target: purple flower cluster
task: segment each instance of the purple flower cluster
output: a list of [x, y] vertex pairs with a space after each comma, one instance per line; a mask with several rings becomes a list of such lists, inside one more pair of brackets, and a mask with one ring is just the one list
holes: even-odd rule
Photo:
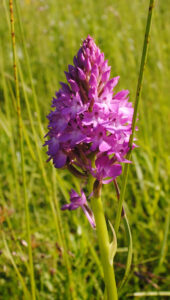
[[[133, 112], [132, 103], [128, 102], [128, 90], [123, 90], [117, 93], [113, 92], [114, 87], [118, 84], [119, 76], [110, 79], [111, 68], [108, 64], [108, 61], [104, 59], [104, 55], [96, 45], [89, 35], [84, 41], [73, 61], [74, 65], [68, 65], [68, 72], [65, 72], [67, 83], [61, 83], [61, 87], [53, 99], [52, 106], [55, 109], [48, 114], [49, 124], [49, 131], [47, 135], [49, 138], [45, 143], [48, 147], [49, 160], [52, 159], [55, 167], [60, 168], [66, 166], [75, 170], [85, 176], [91, 174], [98, 180], [103, 183], [107, 183], [114, 179], [121, 174], [122, 168], [120, 163], [124, 162], [128, 162], [125, 157], [129, 149], [128, 144], [131, 132], [131, 128]], [[92, 159], [96, 162], [92, 166]]]

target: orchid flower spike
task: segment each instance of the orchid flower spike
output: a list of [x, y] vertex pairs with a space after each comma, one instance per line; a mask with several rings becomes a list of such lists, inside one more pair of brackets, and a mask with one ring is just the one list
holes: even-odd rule
[[[73, 65], [68, 65], [68, 71], [65, 72], [67, 83], [60, 82], [61, 87], [53, 99], [52, 104], [52, 110], [47, 117], [49, 121], [47, 139], [45, 143], [48, 147], [47, 153], [56, 168], [61, 168], [66, 167], [76, 176], [87, 179], [91, 175], [101, 184], [107, 184], [121, 174], [122, 170], [121, 163], [129, 163], [130, 161], [126, 160], [126, 155], [129, 150], [129, 139], [131, 134], [132, 118], [134, 110], [128, 96], [128, 90], [123, 90], [116, 93], [114, 90], [119, 80], [119, 76], [115, 76], [114, 78], [110, 78], [111, 67], [108, 65], [108, 61], [104, 59], [104, 54], [96, 45], [92, 37], [88, 35], [73, 60]], [[73, 209], [75, 204], [71, 203], [67, 208]]]

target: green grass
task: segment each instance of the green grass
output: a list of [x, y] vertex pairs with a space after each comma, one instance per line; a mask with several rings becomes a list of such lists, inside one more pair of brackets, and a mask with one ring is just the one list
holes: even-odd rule
[[[84, 38], [89, 34], [93, 36], [112, 66], [112, 76], [121, 75], [118, 89], [130, 89], [130, 99], [134, 102], [148, 7], [148, 1], [114, 0], [99, 1], [83, 0], [50, 1], [30, 1], [15, 1], [14, 10], [22, 120], [24, 154], [25, 158], [26, 188], [31, 229], [31, 238], [37, 299], [74, 299], [91, 300], [102, 299], [103, 291], [102, 271], [96, 237], [81, 211], [67, 212], [60, 212], [61, 205], [67, 201], [70, 188], [75, 187], [79, 188], [79, 183], [64, 170], [55, 170], [50, 163], [45, 162], [47, 158], [43, 146], [43, 136], [46, 132], [47, 123], [46, 116], [49, 112], [52, 98], [59, 85], [59, 81], [65, 80], [64, 73]], [[156, 1], [147, 63], [144, 78], [139, 113], [137, 140], [138, 147], [132, 155], [134, 164], [130, 166], [129, 178], [125, 197], [127, 213], [133, 237], [133, 260], [130, 275], [127, 282], [120, 291], [120, 300], [130, 296], [135, 299], [141, 294], [144, 300], [151, 294], [153, 299], [164, 299], [169, 289], [168, 266], [169, 188], [169, 137], [170, 133], [168, 112], [170, 67], [168, 57], [170, 49], [169, 36], [170, 29], [168, 11], [170, 6], [168, 1]], [[21, 170], [21, 158], [16, 107], [15, 86], [13, 74], [12, 47], [10, 33], [10, 21], [8, 1], [3, 0], [0, 4], [1, 17], [0, 30], [0, 101], [1, 105], [0, 116], [1, 139], [0, 174], [0, 223], [1, 229], [0, 250], [0, 299], [28, 299], [31, 292], [30, 264], [28, 248], [24, 242], [28, 240], [24, 203], [23, 177]], [[118, 251], [114, 259], [117, 283], [121, 283], [127, 256], [127, 243], [123, 221], [118, 237]], [[114, 226], [117, 203], [113, 184], [104, 187], [103, 196], [107, 217]], [[118, 186], [122, 186], [120, 177]]]

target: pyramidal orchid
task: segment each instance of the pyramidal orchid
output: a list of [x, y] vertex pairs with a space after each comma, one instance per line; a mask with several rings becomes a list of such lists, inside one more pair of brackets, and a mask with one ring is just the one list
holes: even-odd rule
[[83, 42], [82, 45], [73, 60], [73, 65], [68, 65], [68, 71], [65, 72], [67, 83], [60, 82], [61, 87], [53, 99], [52, 104], [52, 110], [47, 117], [49, 121], [47, 139], [45, 143], [48, 147], [47, 153], [56, 168], [67, 168], [74, 175], [82, 179], [86, 184], [90, 206], [88, 204], [83, 189], [80, 196], [73, 189], [70, 194], [70, 203], [63, 206], [62, 209], [74, 210], [81, 207], [92, 227], [97, 229], [100, 250], [107, 296], [108, 299], [117, 299], [117, 293], [113, 265], [113, 261], [110, 263], [110, 246], [108, 233], [101, 200], [101, 188], [103, 184], [107, 184], [114, 180], [122, 173], [122, 164], [131, 162], [125, 158], [129, 150], [129, 141], [132, 130], [133, 107], [128, 97], [129, 91], [125, 90], [114, 92], [119, 80], [119, 76], [110, 78], [111, 69], [104, 57], [104, 55], [96, 45], [92, 37], [88, 36]]
[[48, 116], [49, 122], [47, 135], [48, 139], [45, 143], [48, 147], [48, 152], [49, 160], [52, 159], [55, 167], [58, 168], [67, 167], [78, 168], [82, 176], [87, 177], [91, 174], [98, 174], [106, 159], [112, 158], [110, 163], [107, 163], [108, 177], [114, 178], [121, 174], [121, 168], [120, 163], [126, 162], [125, 157], [129, 149], [128, 144], [131, 132], [131, 128], [133, 112], [132, 103], [128, 101], [128, 91], [124, 90], [115, 94], [114, 89], [119, 80], [119, 76], [110, 79], [111, 68], [108, 64], [108, 61], [104, 59], [104, 55], [96, 45], [89, 35], [84, 41], [76, 56], [73, 59], [74, 65], [68, 65], [68, 72], [65, 72], [67, 83], [61, 82], [61, 87], [53, 99], [52, 106], [53, 109]]

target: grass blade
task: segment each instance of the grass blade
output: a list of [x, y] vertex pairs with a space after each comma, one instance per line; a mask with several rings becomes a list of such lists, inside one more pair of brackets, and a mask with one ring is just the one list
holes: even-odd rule
[[[150, 0], [148, 14], [144, 40], [142, 56], [138, 80], [136, 95], [132, 125], [132, 132], [129, 143], [129, 147], [130, 149], [127, 155], [127, 159], [129, 160], [131, 156], [131, 152], [132, 148], [134, 134], [135, 130], [137, 114], [140, 97], [141, 93], [141, 89], [143, 80], [144, 69], [146, 64], [147, 55], [149, 42], [152, 17], [152, 16], [155, 0]], [[119, 228], [123, 203], [124, 199], [127, 181], [129, 166], [129, 164], [125, 164], [122, 177], [123, 177], [121, 190], [120, 199], [118, 204], [118, 208], [116, 217], [115, 226], [116, 235], [117, 235]]]
[[122, 289], [122, 288], [126, 282], [127, 281], [130, 270], [131, 265], [132, 261], [132, 254], [133, 250], [132, 237], [130, 228], [127, 216], [126, 217], [126, 213], [125, 216], [123, 218], [124, 225], [127, 238], [128, 242], [128, 249], [126, 265], [124, 276], [122, 280], [120, 285], [119, 290]]
[[7, 255], [11, 262], [13, 266], [20, 281], [23, 288], [23, 291], [25, 295], [26, 299], [31, 299], [31, 296], [26, 286], [23, 278], [16, 264], [15, 263], [15, 262], [12, 256], [7, 243], [5, 237], [4, 233], [2, 233], [3, 240], [7, 254]]
[[169, 227], [170, 223], [170, 208], [169, 206], [168, 212], [166, 218], [165, 225], [164, 236], [161, 249], [159, 264], [159, 268], [161, 266], [164, 260], [165, 256], [166, 247], [168, 238]]
[[21, 159], [22, 177], [23, 181], [24, 199], [25, 206], [26, 224], [27, 229], [28, 249], [29, 255], [30, 271], [31, 283], [32, 299], [35, 300], [36, 298], [35, 286], [34, 273], [33, 263], [32, 252], [31, 240], [30, 223], [30, 219], [28, 203], [28, 198], [26, 188], [26, 184], [25, 163], [24, 153], [23, 140], [23, 130], [22, 126], [21, 107], [20, 102], [19, 83], [18, 79], [17, 62], [16, 48], [15, 37], [14, 16], [13, 11], [13, 0], [9, 0], [10, 17], [11, 23], [11, 34], [12, 40], [13, 60], [14, 73], [15, 87], [16, 94], [17, 108], [17, 112], [19, 131], [20, 148], [21, 154]]

